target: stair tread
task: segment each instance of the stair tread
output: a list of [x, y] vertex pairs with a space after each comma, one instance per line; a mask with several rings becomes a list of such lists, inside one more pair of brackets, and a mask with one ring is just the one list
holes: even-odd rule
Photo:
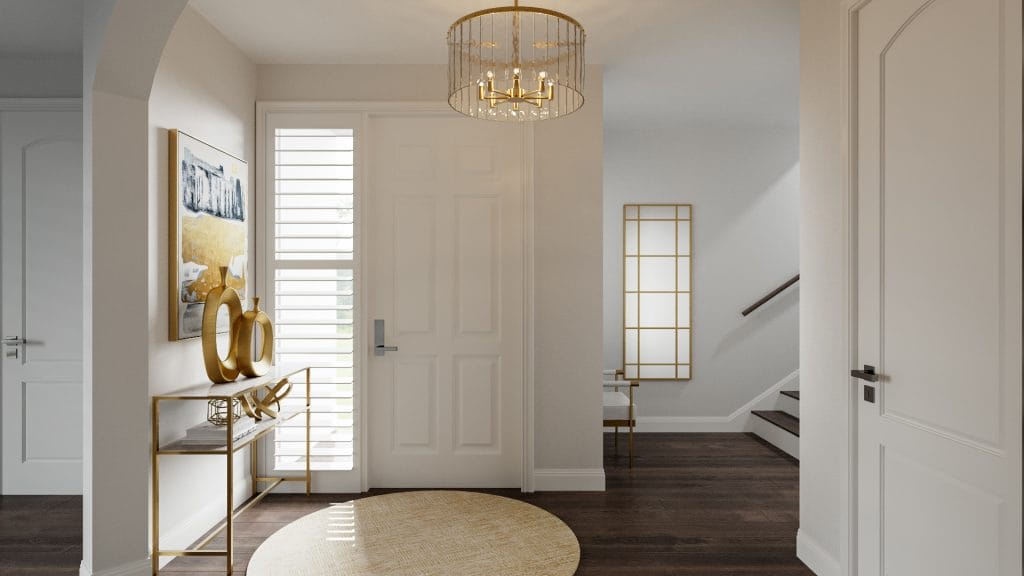
[[780, 392], [782, 395], [799, 400], [800, 398], [800, 393], [797, 389], [797, 391], [784, 390]]
[[752, 414], [761, 418], [798, 437], [799, 437], [799, 419], [783, 411], [771, 410], [753, 410]]

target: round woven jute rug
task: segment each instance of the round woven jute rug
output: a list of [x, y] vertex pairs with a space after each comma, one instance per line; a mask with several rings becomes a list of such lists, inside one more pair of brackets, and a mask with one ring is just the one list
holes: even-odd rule
[[572, 530], [555, 516], [530, 504], [494, 495], [456, 491], [420, 491], [382, 495], [334, 505], [301, 518], [276, 532], [259, 547], [248, 562], [247, 576], [303, 576], [334, 575], [357, 576], [572, 576], [578, 567], [580, 556], [579, 544]]

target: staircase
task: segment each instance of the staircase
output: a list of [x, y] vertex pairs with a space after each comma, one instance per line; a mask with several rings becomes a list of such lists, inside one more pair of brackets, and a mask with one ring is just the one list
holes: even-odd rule
[[[800, 392], [796, 390], [781, 390], [775, 399], [773, 410], [751, 410], [749, 429], [756, 435], [799, 461], [799, 408]], [[799, 281], [801, 276], [797, 274], [740, 313], [744, 317], [748, 316]], [[758, 404], [769, 403], [768, 398], [758, 397]]]
[[800, 392], [795, 390], [782, 390], [776, 400], [775, 410], [752, 410], [752, 432], [774, 446], [785, 452], [794, 458], [799, 459], [799, 404]]

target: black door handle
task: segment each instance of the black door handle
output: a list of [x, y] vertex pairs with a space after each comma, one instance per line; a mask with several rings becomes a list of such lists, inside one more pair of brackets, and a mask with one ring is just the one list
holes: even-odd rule
[[851, 376], [870, 382], [879, 382], [879, 375], [875, 371], [875, 366], [864, 365], [863, 370], [851, 370]]

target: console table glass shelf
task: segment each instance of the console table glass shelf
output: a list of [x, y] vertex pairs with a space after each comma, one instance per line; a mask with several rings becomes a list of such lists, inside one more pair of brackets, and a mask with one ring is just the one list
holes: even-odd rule
[[[170, 556], [225, 556], [227, 574], [232, 574], [233, 554], [233, 524], [237, 516], [257, 503], [283, 482], [304, 482], [307, 496], [311, 489], [310, 448], [310, 367], [275, 367], [266, 375], [227, 384], [204, 383], [152, 398], [152, 442], [151, 446], [152, 476], [152, 574], [158, 575], [160, 558]], [[186, 456], [190, 455], [213, 455], [226, 457], [226, 477], [225, 482], [227, 501], [226, 519], [191, 548], [184, 550], [161, 550], [159, 540], [159, 462], [161, 456]], [[160, 403], [170, 401], [207, 401], [221, 400], [228, 402], [228, 424], [225, 428], [225, 441], [208, 444], [185, 444], [184, 438], [160, 444]], [[306, 467], [303, 476], [259, 476], [258, 471], [258, 443], [279, 425], [301, 414], [306, 414], [305, 437]], [[233, 439], [234, 416], [230, 404], [244, 396], [263, 398], [267, 389], [286, 379], [294, 382], [295, 377], [305, 378], [305, 408], [279, 413], [277, 418], [266, 418], [258, 422], [252, 430], [242, 437]], [[234, 453], [250, 446], [252, 494], [237, 510], [234, 506]], [[204, 549], [221, 532], [225, 533], [226, 548], [221, 549]], [[267, 485], [260, 491], [259, 484]]]

